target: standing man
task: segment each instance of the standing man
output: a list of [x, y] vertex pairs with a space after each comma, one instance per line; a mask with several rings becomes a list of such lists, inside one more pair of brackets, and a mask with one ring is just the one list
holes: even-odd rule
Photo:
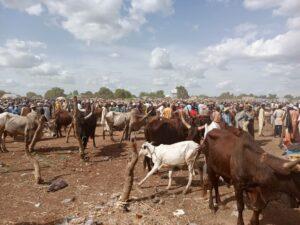
[[285, 115], [285, 111], [282, 109], [282, 105], [280, 105], [279, 104], [278, 109], [275, 110], [273, 114], [275, 128], [274, 129], [274, 137], [281, 137], [282, 135], [282, 128]]
[[265, 104], [262, 104], [259, 110], [258, 121], [259, 128], [258, 131], [258, 135], [260, 136], [264, 136], [263, 134], [263, 130], [265, 118]]

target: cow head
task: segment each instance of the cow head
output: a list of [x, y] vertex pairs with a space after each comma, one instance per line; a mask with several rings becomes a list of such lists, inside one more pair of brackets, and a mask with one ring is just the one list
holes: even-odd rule
[[50, 135], [48, 136], [57, 137], [58, 133], [57, 135], [57, 125], [54, 119], [51, 120], [46, 123], [45, 124], [46, 132]]

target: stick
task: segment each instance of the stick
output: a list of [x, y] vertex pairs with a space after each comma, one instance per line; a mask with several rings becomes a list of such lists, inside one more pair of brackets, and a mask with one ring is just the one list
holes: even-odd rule
[[134, 178], [134, 169], [138, 160], [138, 156], [137, 147], [135, 140], [132, 140], [131, 143], [132, 146], [131, 151], [131, 159], [127, 165], [125, 172], [125, 181], [122, 194], [120, 197], [119, 201], [122, 203], [126, 203], [128, 200], [130, 196], [130, 193], [132, 189]]

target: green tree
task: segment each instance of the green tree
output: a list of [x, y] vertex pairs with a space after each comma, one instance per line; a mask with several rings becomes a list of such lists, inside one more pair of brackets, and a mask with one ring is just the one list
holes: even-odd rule
[[126, 99], [134, 97], [128, 90], [122, 89], [116, 89], [114, 95], [115, 99], [116, 98]]
[[188, 92], [184, 86], [178, 86], [176, 87], [177, 93], [177, 98], [181, 99], [185, 99], [189, 98], [189, 96]]
[[163, 90], [159, 90], [155, 92], [148, 92], [150, 93], [146, 92], [141, 92], [139, 96], [142, 98], [142, 97], [157, 98], [164, 98], [165, 96], [165, 95]]
[[0, 90], [0, 97], [2, 97], [5, 93], [6, 95], [6, 92], [2, 90]]
[[274, 100], [278, 98], [277, 95], [278, 94], [268, 94], [268, 99]]
[[58, 87], [55, 87], [47, 91], [46, 92], [44, 96], [45, 98], [52, 99], [59, 97], [62, 97], [60, 96], [64, 97], [65, 95], [64, 90]]
[[283, 97], [290, 101], [294, 99], [294, 96], [290, 95], [292, 94], [288, 94]]
[[30, 91], [26, 93], [26, 97], [29, 98], [42, 98], [42, 96], [37, 94], [34, 92], [32, 92]]
[[81, 96], [86, 98], [90, 98], [94, 97], [94, 95], [91, 91], [87, 91], [83, 93], [81, 93]]
[[[221, 99], [233, 99], [235, 97], [234, 94], [233, 94], [229, 92], [223, 92], [225, 93], [221, 93], [219, 97]], [[239, 95], [242, 96], [243, 98], [243, 95]]]
[[114, 94], [109, 88], [105, 87], [101, 87], [98, 92], [95, 93], [95, 97], [96, 96], [100, 98], [106, 99], [110, 99], [114, 98]]

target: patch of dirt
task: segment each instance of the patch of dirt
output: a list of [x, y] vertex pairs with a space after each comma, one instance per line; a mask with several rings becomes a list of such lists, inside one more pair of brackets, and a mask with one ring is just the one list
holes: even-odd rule
[[[121, 147], [116, 143], [111, 142], [108, 136], [104, 141], [99, 135], [96, 140], [97, 148], [93, 150], [91, 141], [89, 141], [87, 152], [90, 158], [89, 162], [80, 161], [77, 144], [74, 138], [71, 138], [69, 144], [64, 143], [66, 138], [41, 140], [36, 146], [36, 155], [41, 165], [42, 176], [47, 183], [59, 177], [68, 183], [68, 187], [56, 192], [47, 192], [48, 185], [38, 185], [34, 184], [33, 168], [25, 156], [23, 143], [7, 138], [7, 146], [9, 153], [0, 154], [0, 224], [6, 225], [13, 224], [23, 225], [80, 224], [108, 224], [183, 225], [229, 225], [236, 224], [236, 207], [233, 190], [224, 186], [220, 187], [221, 198], [226, 204], [225, 209], [219, 210], [215, 213], [208, 210], [208, 200], [202, 198], [202, 190], [199, 184], [199, 179], [196, 175], [192, 185], [192, 192], [186, 195], [181, 193], [187, 182], [187, 171], [178, 171], [174, 173], [174, 180], [170, 191], [166, 191], [167, 179], [161, 179], [162, 171], [149, 179], [140, 190], [134, 185], [128, 212], [121, 212], [114, 207], [123, 186], [123, 178], [130, 152], [129, 145], [126, 141]], [[282, 203], [276, 202], [269, 205], [263, 214], [261, 224], [288, 225], [300, 224], [300, 209], [289, 209]], [[269, 136], [258, 139], [260, 145], [267, 151], [278, 156], [282, 153], [278, 146], [279, 140]], [[147, 174], [142, 167], [142, 161], [139, 160], [135, 173], [135, 182], [139, 181]], [[244, 215], [245, 222], [247, 225], [252, 212], [246, 208]], [[182, 209], [185, 214], [178, 216], [172, 214], [178, 209]], [[102, 128], [98, 127], [96, 133], [101, 134]], [[116, 140], [120, 140], [120, 133], [116, 133]], [[142, 138], [138, 139], [138, 148], [142, 142]], [[271, 135], [270, 126], [266, 134]], [[140, 138], [144, 134], [139, 134]]]

